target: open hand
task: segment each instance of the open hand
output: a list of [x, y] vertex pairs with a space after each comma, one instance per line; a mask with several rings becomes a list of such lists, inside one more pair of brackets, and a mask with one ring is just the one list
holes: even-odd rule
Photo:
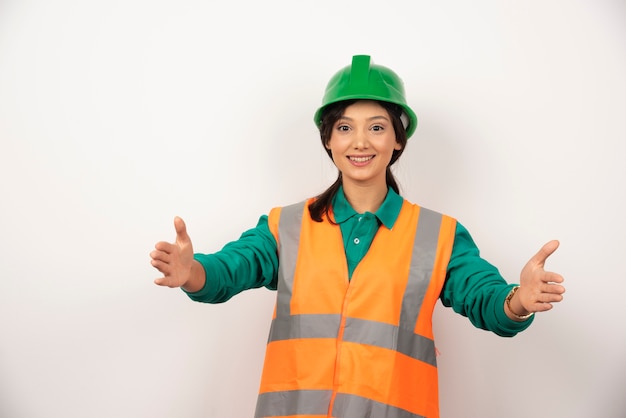
[[520, 277], [520, 287], [517, 293], [522, 308], [528, 312], [538, 312], [550, 310], [554, 305], [551, 304], [562, 301], [565, 289], [561, 284], [564, 280], [562, 275], [544, 270], [545, 263], [548, 257], [555, 252], [559, 245], [558, 241], [554, 240], [545, 244], [527, 263], [522, 269]]
[[187, 233], [185, 224], [182, 218], [175, 216], [174, 223], [176, 234], [176, 239], [174, 243], [163, 242], [163, 241], [157, 243], [154, 250], [150, 254], [151, 259], [151, 264], [165, 276], [155, 279], [154, 283], [161, 286], [173, 287], [182, 287], [188, 282], [191, 277], [194, 260], [192, 243]]

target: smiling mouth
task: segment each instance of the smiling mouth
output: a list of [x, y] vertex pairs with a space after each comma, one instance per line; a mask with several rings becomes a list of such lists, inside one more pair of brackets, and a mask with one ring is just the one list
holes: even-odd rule
[[374, 156], [349, 156], [348, 158], [349, 160], [354, 162], [361, 163], [366, 162], [374, 158]]

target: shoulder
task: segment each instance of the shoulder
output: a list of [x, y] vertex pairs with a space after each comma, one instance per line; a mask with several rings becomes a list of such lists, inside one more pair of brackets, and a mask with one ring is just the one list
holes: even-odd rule
[[308, 207], [316, 198], [309, 198], [304, 200], [284, 206], [273, 207], [270, 211], [268, 217], [268, 225], [273, 234], [276, 235], [279, 227], [279, 223], [284, 224], [290, 221], [298, 224], [301, 222], [304, 212], [308, 213]]
[[269, 213], [269, 217], [280, 217], [281, 214], [293, 213], [304, 212], [305, 208], [307, 208], [316, 198], [309, 198], [293, 203], [282, 206], [277, 206], [271, 209]]
[[456, 218], [444, 212], [434, 209], [430, 207], [424, 206], [410, 201], [403, 197], [403, 209], [409, 209], [417, 212], [439, 217], [446, 218], [455, 222], [458, 222]]

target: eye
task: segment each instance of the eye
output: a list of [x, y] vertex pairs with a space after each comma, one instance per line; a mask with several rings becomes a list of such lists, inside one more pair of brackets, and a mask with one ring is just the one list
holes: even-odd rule
[[373, 131], [378, 132], [383, 131], [385, 128], [381, 125], [373, 125], [370, 129]]
[[350, 130], [350, 127], [348, 125], [344, 124], [339, 124], [341, 125], [337, 125], [336, 129], [341, 132], [346, 132]]

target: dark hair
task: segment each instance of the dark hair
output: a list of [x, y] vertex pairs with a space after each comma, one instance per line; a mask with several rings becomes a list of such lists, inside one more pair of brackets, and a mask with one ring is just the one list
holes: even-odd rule
[[[391, 118], [397, 141], [402, 147], [398, 150], [394, 150], [389, 164], [386, 169], [386, 180], [387, 186], [392, 188], [397, 193], [399, 193], [399, 187], [397, 182], [390, 169], [391, 165], [395, 163], [404, 151], [407, 141], [406, 131], [401, 120], [402, 108], [395, 104], [382, 101], [377, 101], [388, 113]], [[321, 123], [319, 127], [321, 142], [330, 158], [332, 159], [332, 153], [326, 146], [330, 140], [334, 125], [343, 115], [347, 107], [355, 103], [358, 100], [347, 100], [328, 105], [323, 111], [321, 117]], [[333, 221], [330, 216], [330, 210], [333, 199], [342, 184], [342, 175], [339, 171], [336, 181], [327, 189], [322, 193], [309, 205], [309, 209], [312, 219], [321, 223], [324, 215], [333, 223]]]

